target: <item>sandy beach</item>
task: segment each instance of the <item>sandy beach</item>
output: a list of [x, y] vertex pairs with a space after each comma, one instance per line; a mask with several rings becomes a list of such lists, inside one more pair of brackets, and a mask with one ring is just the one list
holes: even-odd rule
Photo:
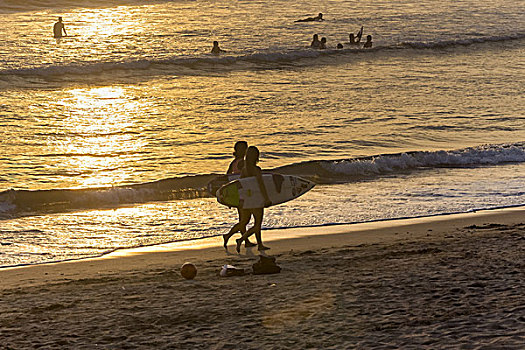
[[[263, 235], [282, 269], [280, 274], [220, 278], [217, 274], [224, 263], [248, 269], [257, 257], [251, 254], [226, 254], [218, 238], [118, 252], [102, 258], [15, 268], [0, 269], [0, 343], [4, 349], [144, 349], [396, 349], [446, 348], [481, 349], [522, 349], [525, 342], [524, 264], [525, 248], [525, 206], [471, 213], [360, 224], [284, 230], [267, 230]], [[192, 261], [199, 269], [194, 281], [185, 281], [177, 271], [184, 261]]]

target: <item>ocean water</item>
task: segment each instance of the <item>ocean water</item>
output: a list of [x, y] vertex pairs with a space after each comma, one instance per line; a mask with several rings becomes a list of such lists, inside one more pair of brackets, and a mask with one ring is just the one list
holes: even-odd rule
[[[96, 256], [118, 249], [220, 235], [235, 223], [236, 212], [220, 205], [205, 189], [206, 183], [227, 169], [235, 141], [243, 139], [260, 148], [262, 169], [302, 176], [317, 182], [317, 187], [298, 199], [266, 210], [263, 237], [272, 234], [272, 228], [336, 224], [449, 213], [525, 204], [525, 16], [522, 2], [509, 0], [481, 1], [311, 1], [199, 1], [93, 0], [75, 1], [0, 0], [0, 19], [4, 25], [0, 39], [0, 198], [0, 267]], [[337, 43], [346, 43], [350, 32], [356, 33], [362, 25], [373, 38], [373, 49], [351, 48], [335, 49]], [[56, 41], [52, 36], [52, 25], [62, 15], [69, 36]], [[313, 50], [308, 47], [313, 33], [327, 38], [327, 50]], [[313, 16], [322, 11], [325, 22], [295, 23], [296, 19]], [[217, 40], [226, 52], [219, 56], [209, 55], [212, 40]]]

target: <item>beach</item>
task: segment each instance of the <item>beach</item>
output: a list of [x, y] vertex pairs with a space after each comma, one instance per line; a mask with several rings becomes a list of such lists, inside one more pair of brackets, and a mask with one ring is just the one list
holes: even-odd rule
[[[355, 0], [305, 1], [152, 0], [0, 0], [0, 20], [5, 27], [0, 45], [0, 250], [0, 349], [26, 349], [521, 349], [525, 343], [524, 275], [525, 167], [525, 19], [521, 2], [513, 0], [417, 0], [363, 2]], [[227, 171], [257, 174], [255, 163], [274, 180], [266, 189], [284, 194], [282, 178], [292, 175], [294, 184], [310, 182], [316, 185], [307, 191], [292, 188], [293, 201], [272, 200], [261, 222], [264, 244], [282, 269], [277, 275], [255, 275], [250, 272], [259, 255], [255, 249], [235, 253], [235, 234], [225, 252], [222, 238], [238, 221], [240, 212], [216, 196], [220, 180]], [[218, 273], [226, 263], [248, 272], [244, 276], [222, 277]], [[179, 269], [187, 261], [199, 270], [195, 280], [184, 280]], [[250, 146], [249, 158], [234, 145]], [[325, 48], [310, 45], [316, 36], [325, 44]], [[322, 13], [323, 21], [300, 21]]]
[[[14, 268], [1, 269], [0, 342], [7, 349], [41, 348], [58, 349], [128, 349], [139, 348], [172, 349], [351, 349], [355, 348], [392, 349], [450, 348], [481, 349], [521, 349], [525, 341], [524, 274], [525, 206], [470, 213], [356, 224], [264, 231], [263, 235], [282, 269], [280, 274], [224, 277], [218, 275], [222, 265], [229, 264], [248, 269], [256, 260], [256, 254], [227, 254], [222, 247], [220, 237], [196, 241], [118, 252], [102, 258]], [[198, 276], [189, 282], [180, 276], [179, 267], [188, 260], [198, 267]]]
[[[356, 0], [312, 1], [306, 10], [303, 1], [289, 0], [280, 3], [221, 0], [184, 1], [116, 0], [53, 1], [41, 0], [4, 0], [0, 5], [0, 19], [5, 25], [5, 40], [0, 43], [0, 155], [0, 267], [47, 263], [105, 255], [116, 250], [203, 239], [226, 233], [238, 218], [235, 211], [219, 204], [206, 185], [229, 168], [235, 143], [242, 140], [259, 149], [262, 171], [301, 177], [317, 184], [308, 194], [265, 211], [264, 230], [337, 225], [518, 206], [525, 204], [525, 101], [524, 97], [525, 23], [521, 4], [513, 0], [481, 1], [429, 0], [364, 3]], [[350, 44], [350, 36], [363, 28], [362, 44], [370, 34], [373, 38], [373, 48]], [[53, 29], [60, 16], [67, 36], [55, 39]], [[311, 48], [312, 35], [327, 39], [326, 49]], [[322, 13], [324, 22], [295, 22]], [[210, 54], [215, 40], [224, 51], [217, 55]]]

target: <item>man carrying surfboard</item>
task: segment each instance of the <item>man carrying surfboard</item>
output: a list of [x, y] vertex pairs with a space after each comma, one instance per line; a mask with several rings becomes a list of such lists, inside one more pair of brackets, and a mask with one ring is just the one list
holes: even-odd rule
[[[244, 159], [248, 145], [246, 141], [237, 141], [234, 146], [234, 152], [233, 154], [235, 158], [230, 164], [227, 171], [227, 175], [234, 174], [240, 174], [244, 166]], [[243, 236], [246, 231], [246, 223], [244, 226], [240, 225], [235, 225], [228, 233], [223, 235], [224, 244], [224, 248], [227, 249], [227, 244], [232, 235], [239, 231]], [[247, 238], [245, 241], [245, 247], [253, 247], [257, 244], [252, 243]], [[241, 209], [237, 207], [239, 219], [239, 224], [241, 221]]]
[[241, 178], [252, 177], [256, 178], [265, 202], [262, 208], [240, 209], [240, 222], [236, 225], [242, 225], [245, 227], [248, 223], [252, 214], [255, 221], [254, 226], [244, 233], [240, 239], [237, 239], [236, 251], [240, 254], [241, 243], [250, 236], [255, 233], [259, 252], [270, 248], [263, 245], [261, 233], [263, 216], [264, 214], [264, 207], [270, 206], [272, 204], [267, 193], [263, 180], [261, 168], [256, 165], [259, 160], [259, 152], [258, 148], [254, 146], [249, 146], [246, 152], [245, 164], [241, 172]]

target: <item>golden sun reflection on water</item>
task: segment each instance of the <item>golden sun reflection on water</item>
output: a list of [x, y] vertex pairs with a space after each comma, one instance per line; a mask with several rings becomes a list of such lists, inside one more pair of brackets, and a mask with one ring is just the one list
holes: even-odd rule
[[65, 138], [55, 144], [55, 152], [65, 157], [65, 166], [68, 170], [68, 175], [77, 177], [76, 183], [78, 187], [85, 187], [110, 186], [116, 183], [122, 183], [129, 175], [125, 169], [124, 165], [129, 157], [134, 157], [146, 143], [136, 137], [133, 117], [140, 107], [138, 102], [128, 95], [125, 88], [117, 86], [109, 87], [82, 88], [66, 91], [61, 102], [62, 107], [70, 113], [70, 117], [64, 120], [60, 132], [64, 134]]
[[103, 9], [87, 9], [78, 14], [76, 20], [84, 24], [78, 27], [78, 35], [82, 37], [113, 37], [118, 38], [123, 35], [127, 35], [135, 32], [137, 28], [142, 28], [141, 17], [135, 16], [130, 16], [129, 8], [122, 6], [122, 7]]

